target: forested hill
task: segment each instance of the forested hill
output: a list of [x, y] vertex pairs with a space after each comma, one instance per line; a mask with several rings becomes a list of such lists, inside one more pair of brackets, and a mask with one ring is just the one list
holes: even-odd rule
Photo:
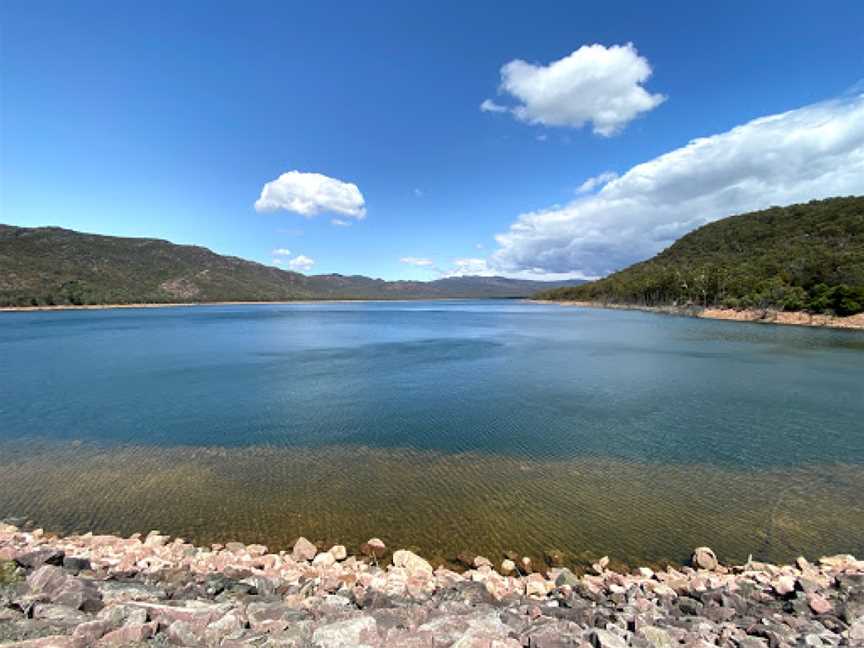
[[234, 257], [219, 255], [203, 247], [173, 244], [164, 240], [114, 237], [82, 233], [54, 227], [26, 228], [0, 225], [0, 306], [20, 306], [242, 301], [278, 301], [316, 299], [500, 298], [529, 296], [538, 290], [563, 284], [515, 280], [497, 277], [456, 277], [427, 282], [407, 281], [386, 281], [360, 276], [324, 275], [304, 275]]
[[675, 305], [720, 306], [734, 308], [770, 308], [850, 315], [864, 310], [864, 197], [840, 197], [732, 216], [706, 225], [686, 235], [652, 259], [636, 264], [600, 280], [579, 286], [554, 289], [537, 295], [541, 299], [583, 301], [650, 306]]

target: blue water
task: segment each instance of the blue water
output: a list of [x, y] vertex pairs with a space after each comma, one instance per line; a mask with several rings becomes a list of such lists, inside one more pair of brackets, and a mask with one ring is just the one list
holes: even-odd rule
[[630, 561], [681, 560], [697, 544], [710, 544], [728, 558], [792, 559], [799, 554], [864, 550], [864, 334], [503, 301], [449, 301], [215, 306], [0, 314], [0, 515], [61, 531], [146, 531], [153, 527], [202, 542], [239, 540], [285, 546], [298, 535], [355, 545], [373, 535], [445, 560], [464, 548], [496, 555], [509, 548], [538, 555], [551, 544], [581, 559], [606, 553]]
[[591, 454], [664, 462], [680, 461], [758, 465], [826, 461], [864, 462], [864, 334], [677, 318], [634, 312], [592, 310], [517, 303], [468, 301], [230, 306], [2, 314], [0, 321], [0, 384], [2, 388], [0, 440], [39, 437], [142, 444], [319, 446], [332, 443], [558, 457]]

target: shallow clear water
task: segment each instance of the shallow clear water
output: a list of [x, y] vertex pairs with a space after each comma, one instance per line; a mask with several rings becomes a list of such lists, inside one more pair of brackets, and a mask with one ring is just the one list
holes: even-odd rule
[[568, 308], [506, 301], [456, 301], [271, 305], [1, 314], [0, 327], [0, 516], [26, 517], [52, 530], [146, 531], [153, 527], [201, 542], [241, 539], [282, 547], [298, 535], [356, 545], [371, 535], [445, 559], [464, 548], [494, 554], [509, 549], [536, 554], [555, 546], [579, 561], [605, 552], [627, 562], [681, 560], [694, 544], [708, 543], [731, 560], [755, 555], [776, 560], [831, 551], [864, 551], [864, 335], [860, 333], [688, 319], [635, 312]]

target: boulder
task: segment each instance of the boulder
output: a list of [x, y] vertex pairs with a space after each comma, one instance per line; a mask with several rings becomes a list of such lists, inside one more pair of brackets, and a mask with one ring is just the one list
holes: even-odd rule
[[596, 648], [627, 648], [627, 643], [623, 638], [607, 630], [599, 629], [595, 629], [592, 633], [591, 637], [592, 645]]
[[312, 635], [312, 643], [321, 648], [355, 648], [360, 646], [378, 644], [379, 640], [375, 618], [368, 616], [360, 616], [320, 626]]
[[473, 562], [473, 566], [478, 569], [482, 567], [492, 567], [491, 561], [486, 558], [482, 556], [476, 556]]
[[500, 574], [507, 576], [513, 574], [516, 570], [516, 565], [514, 561], [509, 559], [504, 559], [501, 564]]
[[317, 547], [304, 537], [300, 537], [295, 543], [293, 547], [292, 556], [295, 561], [310, 561], [314, 559], [317, 553]]
[[329, 553], [333, 556], [336, 561], [341, 561], [347, 559], [347, 550], [345, 546], [341, 545], [335, 545], [329, 549]]
[[312, 564], [317, 567], [324, 567], [324, 568], [333, 566], [336, 562], [336, 558], [329, 552], [322, 552], [316, 555], [313, 560]]
[[816, 614], [826, 614], [832, 611], [832, 604], [825, 598], [816, 592], [812, 592], [806, 595], [809, 608]]
[[698, 547], [693, 552], [690, 561], [692, 566], [697, 569], [702, 569], [711, 571], [714, 570], [718, 567], [718, 561], [715, 553], [708, 547]]
[[360, 550], [361, 554], [365, 556], [377, 558], [383, 557], [386, 551], [386, 546], [384, 542], [377, 538], [372, 538], [361, 545]]
[[120, 648], [142, 643], [151, 637], [155, 634], [157, 623], [136, 623], [124, 626], [116, 630], [107, 633], [98, 640], [96, 644], [96, 648]]
[[579, 578], [568, 569], [563, 567], [559, 572], [554, 584], [558, 587], [567, 586], [574, 588], [579, 584]]
[[406, 550], [399, 550], [393, 553], [393, 565], [404, 568], [409, 576], [422, 575], [431, 576], [434, 570], [431, 565], [424, 559], [410, 551]]

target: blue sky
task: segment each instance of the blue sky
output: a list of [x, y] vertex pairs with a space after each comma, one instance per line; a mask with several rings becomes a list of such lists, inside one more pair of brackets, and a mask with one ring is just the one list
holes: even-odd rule
[[[26, 226], [53, 225], [106, 234], [156, 237], [208, 246], [218, 252], [309, 271], [425, 279], [459, 271], [533, 277], [598, 276], [657, 251], [691, 228], [736, 211], [840, 193], [864, 193], [864, 47], [864, 2], [592, 3], [473, 3], [49, 2], [12, 0], [0, 4], [0, 222]], [[287, 190], [291, 198], [315, 185], [310, 203], [286, 200], [278, 191], [269, 211], [254, 208], [266, 184], [293, 170], [302, 174]], [[333, 185], [309, 184], [322, 173]]]

